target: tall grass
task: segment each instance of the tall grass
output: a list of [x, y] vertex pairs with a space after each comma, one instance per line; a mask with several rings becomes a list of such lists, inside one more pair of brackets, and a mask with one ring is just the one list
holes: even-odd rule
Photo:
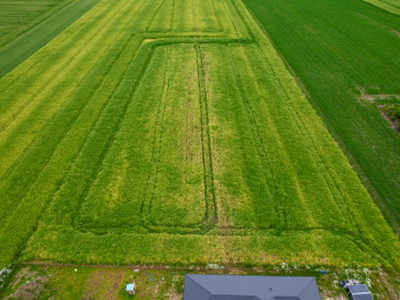
[[[86, 15], [0, 81], [0, 87], [8, 96], [10, 105], [0, 104], [0, 114], [4, 117], [0, 134], [1, 167], [0, 204], [0, 267], [18, 257], [22, 260], [49, 260], [58, 262], [119, 264], [138, 263], [187, 264], [226, 263], [256, 265], [274, 264], [281, 262], [334, 265], [359, 264], [366, 266], [399, 266], [399, 243], [343, 154], [301, 91], [266, 37], [240, 1], [189, 1], [169, 0], [150, 2], [144, 0], [127, 2], [113, 0], [101, 2]], [[27, 65], [36, 67], [25, 72]]]

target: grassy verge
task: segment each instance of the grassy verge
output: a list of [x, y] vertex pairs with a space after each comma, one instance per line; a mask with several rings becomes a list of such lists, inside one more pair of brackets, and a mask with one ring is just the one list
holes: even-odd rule
[[[323, 267], [304, 269], [283, 264], [269, 270], [255, 269], [232, 269], [228, 267], [208, 265], [208, 267], [172, 268], [162, 269], [141, 267], [119, 268], [112, 267], [50, 266], [20, 265], [15, 268], [13, 275], [9, 280], [6, 288], [2, 290], [0, 296], [6, 299], [21, 298], [44, 298], [55, 297], [61, 299], [79, 299], [83, 298], [98, 299], [130, 299], [134, 298], [141, 299], [183, 299], [184, 273], [248, 275], [287, 276], [315, 276], [323, 299], [345, 299], [346, 295], [344, 289], [340, 287], [338, 281], [348, 279], [356, 279], [368, 285], [375, 299], [399, 299], [400, 278], [399, 274], [382, 270], [354, 269], [327, 269]], [[133, 281], [137, 284], [137, 293], [135, 297], [128, 296], [124, 289], [126, 284]], [[321, 271], [327, 272], [323, 275]]]

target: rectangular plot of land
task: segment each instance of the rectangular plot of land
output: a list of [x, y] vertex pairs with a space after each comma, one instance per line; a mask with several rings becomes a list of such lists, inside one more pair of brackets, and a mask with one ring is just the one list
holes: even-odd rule
[[205, 214], [205, 199], [202, 127], [202, 120], [197, 73], [197, 58], [194, 44], [158, 47], [133, 98], [121, 128], [112, 147], [106, 157], [104, 165], [81, 208], [80, 215], [81, 223], [89, 227], [124, 227], [130, 225], [160, 225], [183, 226], [202, 222]]
[[212, 156], [214, 167], [215, 191], [218, 210], [219, 227], [249, 228], [292, 229], [302, 228], [307, 229], [322, 228], [346, 231], [351, 231], [355, 228], [354, 223], [348, 215], [347, 208], [351, 196], [344, 194], [338, 189], [334, 173], [325, 166], [331, 159], [323, 152], [318, 153], [317, 148], [325, 142], [321, 139], [315, 140], [304, 126], [313, 115], [311, 110], [297, 111], [277, 80], [270, 66], [256, 45], [238, 46], [204, 45], [203, 49], [205, 76], [205, 82], [209, 103]]
[[308, 132], [304, 125], [305, 121], [309, 116], [310, 110], [296, 110], [283, 89], [279, 89], [279, 84], [271, 68], [255, 45], [232, 48], [231, 55], [232, 64], [236, 71], [243, 92], [242, 96], [246, 104], [248, 113], [254, 121], [252, 130], [259, 141], [259, 152], [265, 155], [264, 161], [265, 169], [269, 169], [270, 177], [269, 181], [272, 188], [272, 193], [281, 213], [285, 216], [285, 227], [292, 229], [300, 227], [307, 228], [322, 227], [326, 228], [333, 227], [344, 230], [354, 227], [350, 220], [344, 216], [348, 214], [344, 208], [348, 200], [338, 193], [326, 168], [320, 158], [325, 153], [318, 153]]
[[218, 223], [220, 227], [251, 228], [268, 228], [279, 226], [280, 220], [277, 204], [272, 195], [271, 188], [268, 183], [267, 173], [263, 164], [262, 158], [258, 152], [254, 136], [252, 134], [252, 122], [247, 113], [245, 104], [242, 98], [240, 89], [231, 62], [229, 46], [213, 45], [203, 45], [202, 49], [206, 88], [210, 115], [209, 121], [212, 151], [213, 171], [215, 182], [215, 189], [218, 212]]
[[[167, 51], [155, 51], [145, 71], [141, 81], [138, 85], [135, 95], [129, 99], [130, 103], [119, 130], [116, 134], [113, 143], [105, 157], [103, 165], [95, 180], [90, 188], [78, 214], [81, 223], [88, 227], [116, 227], [140, 224], [143, 198], [149, 183], [155, 130], [157, 121], [157, 113], [163, 93], [167, 62]], [[125, 86], [132, 84], [127, 77], [124, 81]]]
[[168, 53], [169, 59], [164, 90], [158, 120], [158, 125], [154, 148], [153, 172], [151, 180], [152, 186], [152, 194], [145, 200], [150, 200], [151, 222], [155, 224], [181, 225], [201, 222], [205, 212], [205, 196], [202, 134], [203, 128], [199, 94], [199, 83], [197, 73], [197, 59], [194, 45], [181, 45], [169, 46]]

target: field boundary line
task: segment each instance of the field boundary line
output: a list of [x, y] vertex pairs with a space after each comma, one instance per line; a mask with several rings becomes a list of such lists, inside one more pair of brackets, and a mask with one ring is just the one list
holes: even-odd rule
[[[337, 206], [337, 209], [340, 213], [342, 218], [350, 225], [352, 224], [349, 219], [345, 217], [340, 207], [336, 196], [332, 191], [332, 185], [330, 185], [326, 176], [329, 176], [330, 182], [332, 182], [334, 189], [345, 199], [343, 192], [336, 185], [336, 183], [332, 176], [331, 172], [326, 166], [321, 157], [314, 140], [311, 136], [309, 132], [304, 128], [306, 128], [304, 123], [301, 119], [298, 112], [294, 109], [293, 104], [288, 94], [287, 90], [277, 75], [275, 71], [271, 66], [270, 60], [267, 56], [262, 50], [261, 46], [257, 42], [260, 54], [264, 57], [264, 61], [268, 62], [268, 64], [276, 82], [279, 84], [280, 88], [284, 95], [288, 104], [293, 108], [287, 111], [292, 115], [295, 114], [296, 118], [293, 118], [297, 121], [295, 123], [301, 132], [304, 132], [312, 143], [314, 149], [317, 155], [319, 164], [318, 165], [322, 166], [326, 170], [326, 174], [323, 174], [324, 181], [327, 186], [332, 198], [335, 202]], [[275, 45], [272, 43], [271, 39], [265, 29], [261, 25], [257, 19], [252, 12], [242, 0], [240, 0], [246, 8], [250, 15], [254, 20], [264, 34], [264, 35], [279, 56], [286, 68], [285, 60], [282, 57]], [[357, 232], [360, 232], [360, 229], [358, 228], [358, 224], [353, 224], [357, 226]], [[296, 80], [295, 80], [298, 87], [302, 90]], [[303, 95], [304, 95], [306, 100], [305, 92], [302, 91]], [[301, 127], [305, 130], [300, 130]], [[292, 75], [293, 78], [297, 78], [296, 77]]]
[[[286, 68], [290, 73], [295, 80], [296, 83], [302, 92], [303, 95], [311, 95], [303, 91], [300, 84], [296, 81], [297, 75], [292, 74], [291, 68], [286, 65], [287, 62], [282, 55], [278, 50], [276, 46], [272, 41], [268, 34], [258, 21], [256, 17], [252, 13], [244, 3], [244, 5], [250, 14], [257, 23], [268, 40], [273, 47], [276, 52]], [[375, 245], [368, 245], [363, 242], [363, 237], [361, 233], [358, 237], [362, 238], [355, 239], [354, 242], [357, 245], [363, 245], [368, 248], [372, 250]], [[351, 160], [347, 155], [347, 152], [341, 147], [339, 147], [339, 151], [343, 153], [345, 158], [346, 158], [350, 166]], [[286, 96], [287, 94], [287, 86], [284, 86], [279, 78], [275, 76], [281, 86], [281, 90], [285, 91]], [[364, 183], [364, 180], [361, 179], [360, 176], [351, 164], [351, 169], [356, 175], [360, 182]], [[387, 256], [383, 251], [379, 251], [380, 259], [387, 261]], [[336, 136], [333, 135], [330, 130], [327, 130], [329, 134], [333, 139], [334, 142], [341, 145], [336, 139]], [[313, 139], [309, 136], [309, 131], [304, 131], [309, 137], [313, 144], [314, 149], [315, 148], [315, 144]], [[365, 224], [360, 224], [356, 224], [358, 232], [362, 233], [363, 231], [358, 227]], [[376, 236], [372, 236], [373, 243], [379, 243]], [[328, 129], [325, 122], [321, 123]], [[269, 60], [266, 55], [264, 55], [265, 58], [268, 62]], [[328, 174], [331, 178], [331, 174], [328, 170]], [[321, 118], [321, 122], [326, 120]], [[316, 151], [318, 156], [320, 152]], [[330, 231], [334, 233], [338, 231]], [[308, 101], [307, 97], [304, 98]], [[311, 106], [315, 109], [314, 105]], [[275, 70], [271, 70], [274, 72], [275, 74]], [[298, 113], [295, 111], [296, 115]], [[323, 165], [325, 168], [327, 166]], [[332, 179], [333, 183], [335, 181]], [[362, 248], [359, 246], [360, 250]], [[342, 192], [338, 191], [342, 194]], [[243, 2], [242, 0], [239, 1]]]
[[205, 87], [205, 82], [204, 78], [205, 74], [203, 63], [203, 53], [199, 44], [195, 44], [196, 55], [199, 96], [201, 129], [202, 149], [204, 188], [204, 195], [206, 203], [206, 212], [204, 222], [211, 217], [209, 214], [210, 204], [210, 200], [213, 207], [213, 218], [209, 222], [214, 226], [218, 221], [218, 215], [216, 201], [212, 156], [211, 142], [209, 124], [209, 113], [207, 97], [207, 91]]
[[[293, 105], [292, 99], [289, 96], [286, 89], [272, 67], [271, 63], [267, 56], [261, 49], [259, 44], [257, 48], [261, 56], [270, 70], [273, 76], [273, 80], [279, 85], [280, 89], [276, 89], [279, 91], [283, 91], [281, 93], [285, 99], [285, 103], [287, 103], [292, 109], [285, 109], [292, 117], [292, 119], [296, 121], [294, 123], [300, 132], [304, 133], [312, 144], [313, 149], [314, 149], [318, 159], [316, 163], [316, 167], [322, 167], [327, 172], [322, 174], [324, 181], [329, 192], [337, 207], [337, 209], [343, 219], [344, 222], [348, 222], [348, 225], [353, 225], [348, 218], [344, 216], [343, 212], [339, 205], [337, 198], [332, 191], [332, 185], [335, 190], [340, 194], [341, 194], [343, 199], [346, 199], [341, 191], [337, 188], [336, 183], [332, 176], [330, 172], [323, 161], [317, 148], [314, 140], [311, 136], [299, 114]], [[313, 156], [309, 149], [306, 149], [310, 156]], [[310, 213], [310, 217], [312, 217], [315, 223], [315, 217]], [[360, 232], [358, 228], [357, 227], [357, 232]], [[325, 177], [328, 176], [330, 180]], [[300, 187], [299, 183], [296, 185]], [[295, 182], [298, 182], [297, 178]]]

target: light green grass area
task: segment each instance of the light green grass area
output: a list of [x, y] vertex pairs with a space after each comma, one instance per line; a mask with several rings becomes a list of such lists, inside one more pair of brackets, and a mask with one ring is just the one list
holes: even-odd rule
[[396, 14], [400, 16], [400, 1], [398, 0], [362, 0], [364, 1], [394, 14]]
[[400, 244], [338, 146], [299, 88], [270, 43], [240, 0], [193, 1], [190, 6], [186, 0], [131, 1], [103, 0], [80, 19], [0, 81], [0, 91], [4, 100], [0, 102], [0, 200], [0, 266], [8, 265], [23, 248], [19, 260], [101, 264], [196, 264], [217, 263], [267, 265], [283, 262], [305, 264], [382, 266], [398, 267], [400, 263]]
[[400, 18], [360, 1], [345, 0], [337, 1], [295, 1], [285, 0], [278, 2], [267, 0], [245, 0], [247, 4], [263, 25], [276, 46], [302, 83], [312, 102], [324, 118], [331, 131], [340, 143], [383, 213], [396, 231], [400, 235], [400, 136], [381, 115], [378, 105], [400, 102]]

